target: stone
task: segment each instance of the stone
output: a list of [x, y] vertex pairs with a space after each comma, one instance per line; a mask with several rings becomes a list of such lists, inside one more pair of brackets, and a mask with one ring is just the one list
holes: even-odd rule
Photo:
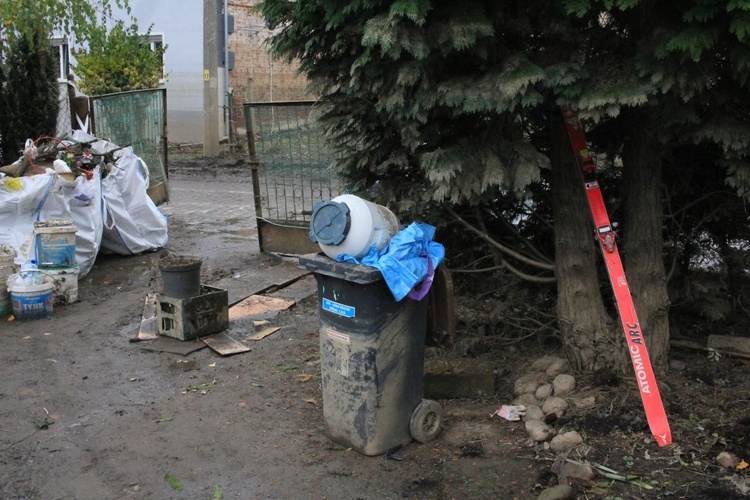
[[569, 406], [566, 400], [558, 397], [549, 397], [544, 403], [542, 407], [542, 411], [547, 415], [554, 413], [560, 418], [568, 408]]
[[555, 436], [550, 443], [550, 446], [553, 451], [558, 452], [568, 451], [583, 443], [583, 439], [577, 431], [569, 431]]
[[544, 418], [544, 414], [540, 407], [534, 404], [535, 405], [526, 405], [526, 412], [523, 418], [524, 423], [529, 420], [537, 420], [542, 421]]
[[558, 475], [558, 484], [569, 484], [573, 483], [577, 484], [586, 483], [590, 483], [595, 478], [596, 473], [591, 465], [587, 463], [570, 462], [566, 462], [562, 467]]
[[574, 406], [579, 409], [589, 409], [594, 407], [596, 403], [596, 399], [594, 395], [578, 399], [574, 399], [573, 402]]
[[567, 373], [569, 370], [567, 361], [563, 359], [559, 358], [554, 362], [550, 365], [545, 372], [547, 376], [553, 377], [563, 373]]
[[669, 365], [672, 370], [679, 371], [684, 371], [686, 367], [686, 363], [680, 360], [672, 359], [674, 360], [670, 360]]
[[522, 394], [512, 403], [515, 405], [522, 405], [527, 407], [532, 406], [539, 406], [539, 402], [533, 394]]
[[740, 461], [738, 457], [730, 453], [726, 452], [722, 452], [717, 455], [715, 461], [725, 468], [729, 468], [733, 469], [736, 468]]
[[554, 379], [552, 384], [554, 395], [561, 397], [571, 393], [575, 389], [576, 385], [576, 380], [572, 375], [566, 374], [558, 374]]
[[537, 498], [537, 500], [569, 500], [574, 498], [574, 492], [573, 488], [569, 485], [561, 485], [559, 484], [543, 490]]
[[528, 434], [531, 439], [537, 442], [543, 442], [549, 440], [554, 433], [553, 429], [552, 429], [543, 422], [538, 420], [527, 420], [525, 423], [525, 427]]
[[539, 400], [544, 400], [551, 395], [553, 387], [551, 384], [543, 384], [536, 389], [535, 396]]
[[565, 363], [565, 360], [559, 357], [555, 356], [544, 356], [536, 360], [532, 363], [530, 367], [530, 371], [535, 372], [545, 372], [551, 366], [557, 364], [561, 362]]
[[514, 392], [516, 395], [527, 394], [534, 394], [537, 388], [545, 380], [538, 374], [532, 373], [523, 376], [517, 379], [514, 385]]

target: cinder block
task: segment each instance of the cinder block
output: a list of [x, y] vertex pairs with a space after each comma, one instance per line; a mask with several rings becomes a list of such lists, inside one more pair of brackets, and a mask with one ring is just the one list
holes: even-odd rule
[[223, 331], [229, 327], [228, 310], [228, 294], [227, 290], [202, 285], [200, 295], [184, 299], [175, 298], [160, 293], [156, 293], [157, 307], [157, 330], [159, 334], [183, 340], [191, 340]]

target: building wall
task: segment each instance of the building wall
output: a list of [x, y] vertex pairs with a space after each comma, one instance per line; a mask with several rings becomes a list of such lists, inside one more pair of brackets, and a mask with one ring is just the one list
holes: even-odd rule
[[[264, 42], [271, 33], [260, 16], [250, 11], [251, 7], [257, 5], [261, 0], [229, 0], [227, 9], [235, 18], [235, 31], [229, 37], [229, 49], [235, 53], [235, 69], [230, 72], [230, 84], [234, 89], [237, 102], [262, 102], [304, 100], [311, 99], [312, 95], [307, 92], [307, 80], [297, 73], [298, 65], [286, 63], [272, 58]], [[251, 80], [251, 89], [248, 85]]]
[[[169, 141], [173, 143], [197, 143], [203, 141], [204, 106], [203, 101], [204, 84], [203, 79], [203, 0], [130, 0], [129, 4], [141, 30], [145, 31], [151, 25], [153, 34], [161, 34], [164, 42], [168, 47], [165, 53], [165, 71], [167, 75], [164, 85], [167, 89]], [[229, 49], [235, 53], [235, 67], [229, 74], [229, 87], [234, 93], [233, 117], [236, 128], [243, 129], [242, 103], [252, 101], [258, 102], [304, 100], [314, 98], [306, 91], [307, 81], [297, 73], [297, 65], [290, 65], [272, 58], [263, 43], [270, 34], [262, 18], [250, 11], [261, 0], [228, 0], [228, 12], [236, 17], [234, 33], [229, 36]], [[220, 121], [220, 135], [224, 135], [223, 107], [225, 102], [223, 68], [219, 68], [219, 103], [222, 114]], [[115, 17], [127, 19], [126, 13], [115, 11]]]
[[[163, 86], [167, 88], [167, 115], [169, 142], [176, 143], [197, 143], [203, 141], [203, 88], [203, 0], [129, 0], [133, 15], [137, 20], [139, 29], [144, 32], [152, 25], [152, 34], [162, 34], [163, 43], [168, 46], [164, 56], [166, 78]], [[127, 15], [121, 11], [115, 11], [115, 18], [128, 19]], [[179, 4], [179, 15], [174, 11]]]

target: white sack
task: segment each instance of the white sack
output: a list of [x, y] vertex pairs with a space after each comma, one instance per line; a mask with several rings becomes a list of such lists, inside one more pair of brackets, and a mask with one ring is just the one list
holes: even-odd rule
[[143, 252], [156, 250], [166, 245], [168, 240], [167, 219], [158, 209], [148, 195], [147, 190], [149, 182], [147, 166], [129, 147], [115, 153], [116, 160], [115, 165], [102, 183], [102, 194], [105, 206], [105, 219], [101, 250], [123, 255], [138, 254]]
[[102, 183], [100, 166], [97, 166], [93, 171], [93, 179], [88, 179], [84, 176], [79, 176], [73, 181], [60, 180], [67, 205], [73, 222], [77, 229], [76, 238], [76, 260], [79, 267], [79, 278], [85, 276], [93, 266], [101, 245], [103, 230], [104, 208], [102, 197]]
[[64, 200], [62, 188], [58, 175], [53, 171], [28, 177], [14, 178], [5, 177], [0, 180], [0, 244], [6, 244], [12, 246], [16, 252], [15, 263], [20, 264], [34, 258], [33, 236], [34, 222], [55, 219], [70, 218], [70, 213], [67, 205]]

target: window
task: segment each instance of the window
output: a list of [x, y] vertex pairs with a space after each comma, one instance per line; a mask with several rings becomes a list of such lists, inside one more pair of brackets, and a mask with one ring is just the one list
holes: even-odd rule
[[[163, 38], [163, 34], [148, 34], [148, 43], [149, 47], [153, 52], [160, 48], [164, 47]], [[162, 66], [162, 75], [164, 72], [164, 66], [163, 53], [161, 60]], [[159, 83], [164, 84], [166, 79], [162, 76]]]
[[54, 49], [56, 49], [55, 53], [57, 62], [58, 73], [57, 78], [63, 81], [67, 81], [67, 77], [70, 72], [69, 46], [67, 37], [53, 37], [50, 41]]

